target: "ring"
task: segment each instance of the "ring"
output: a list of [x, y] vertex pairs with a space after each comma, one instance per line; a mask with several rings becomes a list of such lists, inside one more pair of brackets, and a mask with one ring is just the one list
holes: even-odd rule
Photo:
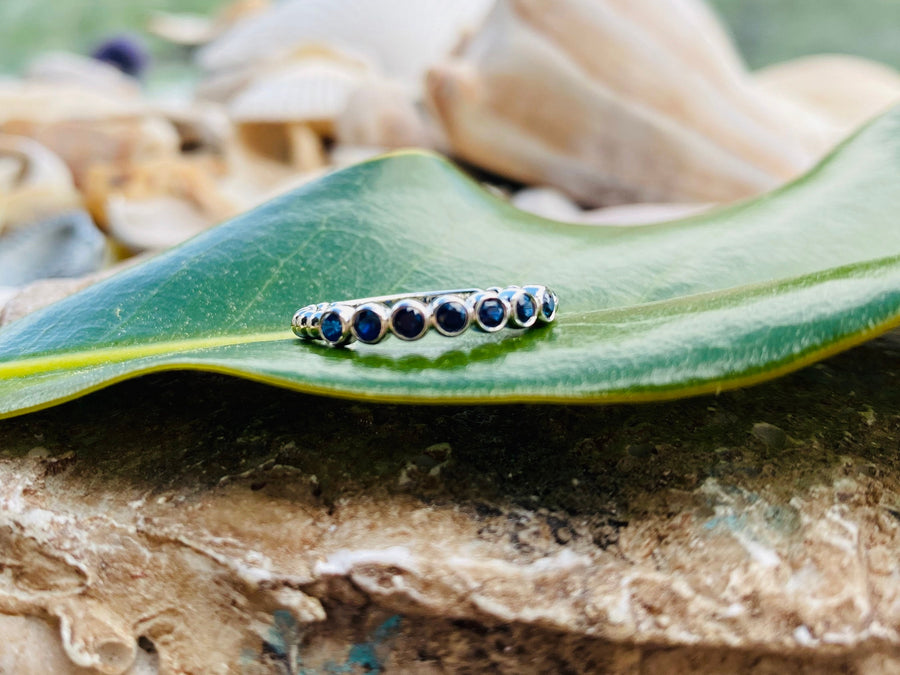
[[307, 340], [321, 340], [334, 347], [344, 346], [356, 340], [368, 344], [377, 344], [390, 333], [405, 341], [419, 340], [432, 328], [442, 335], [452, 337], [460, 335], [471, 326], [483, 332], [494, 333], [506, 327], [525, 329], [554, 322], [560, 301], [555, 292], [543, 285], [518, 286], [462, 289], [399, 294], [308, 305], [296, 311], [291, 321], [292, 333]]

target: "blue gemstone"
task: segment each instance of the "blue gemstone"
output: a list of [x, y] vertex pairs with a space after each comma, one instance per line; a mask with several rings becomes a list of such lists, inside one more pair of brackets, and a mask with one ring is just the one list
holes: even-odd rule
[[445, 302], [438, 307], [435, 313], [435, 320], [440, 328], [449, 333], [457, 333], [461, 331], [466, 327], [467, 315], [465, 308], [461, 303], [455, 302]]
[[415, 339], [425, 330], [425, 317], [419, 310], [411, 307], [401, 307], [394, 312], [392, 318], [392, 326], [397, 334], [408, 339]]
[[356, 313], [353, 322], [355, 331], [360, 340], [364, 342], [374, 342], [379, 338], [382, 328], [381, 318], [376, 312], [370, 309], [362, 309]]
[[322, 317], [320, 328], [322, 336], [328, 341], [334, 343], [339, 341], [343, 334], [343, 329], [340, 317], [336, 312], [329, 312]]
[[496, 328], [502, 324], [504, 317], [504, 307], [501, 301], [497, 299], [487, 299], [481, 305], [479, 309], [478, 316], [481, 323], [488, 328]]
[[547, 290], [544, 293], [541, 310], [545, 318], [549, 319], [553, 314], [556, 308], [556, 301], [555, 297], [551, 291]]
[[534, 316], [536, 312], [536, 302], [530, 294], [523, 294], [518, 300], [516, 304], [516, 316], [519, 322], [524, 324], [531, 320]]

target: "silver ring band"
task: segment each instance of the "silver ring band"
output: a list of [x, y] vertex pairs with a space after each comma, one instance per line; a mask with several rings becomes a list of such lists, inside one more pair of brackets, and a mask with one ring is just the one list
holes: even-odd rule
[[367, 344], [376, 344], [390, 334], [407, 341], [420, 339], [432, 328], [442, 335], [450, 337], [461, 335], [471, 326], [483, 332], [494, 332], [507, 328], [526, 329], [554, 322], [560, 300], [555, 292], [542, 284], [481, 289], [474, 288], [397, 294], [309, 305], [296, 310], [291, 322], [292, 331], [299, 337], [308, 340], [321, 340], [337, 348], [357, 340]]

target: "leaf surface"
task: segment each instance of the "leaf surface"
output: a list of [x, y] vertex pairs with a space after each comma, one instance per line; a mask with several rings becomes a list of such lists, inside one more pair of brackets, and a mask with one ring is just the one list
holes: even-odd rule
[[[199, 369], [229, 373], [304, 391], [373, 400], [413, 402], [614, 402], [665, 399], [741, 386], [771, 378], [861, 342], [900, 323], [900, 112], [898, 108], [871, 124], [801, 180], [760, 198], [683, 221], [639, 227], [596, 227], [553, 222], [526, 214], [489, 195], [441, 158], [419, 152], [390, 155], [334, 173], [212, 229], [181, 246], [11, 324], [0, 333], [0, 416], [38, 409], [139, 374], [169, 369]], [[524, 332], [509, 330], [490, 335], [470, 331], [455, 339], [432, 334], [412, 344], [389, 338], [378, 345], [333, 349], [295, 339], [288, 328], [294, 310], [309, 303], [416, 290], [544, 282], [560, 294], [561, 312], [552, 327]]]

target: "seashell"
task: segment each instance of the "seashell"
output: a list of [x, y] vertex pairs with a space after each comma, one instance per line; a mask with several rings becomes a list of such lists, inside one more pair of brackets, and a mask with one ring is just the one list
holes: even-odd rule
[[129, 161], [178, 154], [180, 142], [178, 134], [172, 124], [165, 119], [152, 115], [141, 98], [114, 97], [108, 93], [72, 86], [30, 82], [0, 83], [0, 132], [25, 136], [35, 139], [61, 157], [71, 170], [77, 186], [82, 184], [89, 167], [96, 162]]
[[213, 17], [188, 13], [156, 12], [151, 16], [147, 31], [156, 36], [173, 43], [188, 46], [194, 46], [207, 43], [222, 33], [238, 21], [267, 9], [270, 5], [270, 0], [238, 0], [228, 4]]
[[124, 166], [120, 164], [97, 164], [89, 173], [85, 188], [85, 199], [96, 219], [109, 233], [113, 239], [132, 251], [159, 250], [177, 244], [216, 223], [237, 213], [242, 206], [218, 187], [217, 180], [224, 172], [224, 162], [207, 157], [192, 158], [188, 156], [148, 161]]
[[525, 188], [511, 197], [511, 203], [519, 209], [547, 218], [566, 222], [596, 225], [625, 226], [650, 224], [684, 218], [698, 214], [710, 208], [709, 204], [648, 203], [626, 204], [597, 209], [584, 210], [559, 190], [545, 187]]
[[751, 81], [722, 30], [700, 0], [557, 0], [550, 11], [544, 0], [500, 0], [479, 31], [460, 48], [454, 59], [430, 70], [427, 87], [429, 99], [457, 155], [481, 167], [522, 182], [556, 186], [586, 205], [637, 202], [722, 202], [768, 190], [808, 168], [826, 147], [825, 122], [814, 117], [807, 120], [812, 129], [797, 130], [797, 118]]
[[376, 65], [384, 74], [401, 81], [416, 91], [420, 89], [422, 77], [429, 65], [438, 61], [452, 49], [465, 31], [478, 27], [494, 0], [417, 0], [413, 3], [406, 0], [287, 0], [262, 13], [241, 21], [215, 41], [203, 48], [198, 55], [199, 64], [208, 71], [220, 71], [242, 67], [247, 63], [277, 59], [300, 48], [311, 45], [323, 45], [353, 54], [359, 54]]
[[823, 116], [835, 125], [835, 135], [839, 138], [900, 101], [900, 73], [886, 65], [859, 57], [835, 54], [810, 56], [772, 65], [755, 73], [756, 81], [763, 90]]
[[147, 110], [151, 116], [165, 119], [170, 123], [178, 135], [180, 152], [185, 153], [205, 152], [223, 156], [228, 146], [233, 142], [234, 136], [233, 126], [223, 106], [208, 101], [193, 101], [189, 103], [176, 102], [172, 103], [150, 103]]
[[325, 165], [325, 155], [320, 136], [307, 124], [299, 123], [246, 123], [238, 126], [238, 139], [248, 153], [256, 155], [261, 158], [286, 165], [299, 172], [313, 171]]
[[246, 210], [264, 201], [264, 196], [270, 193], [274, 186], [280, 186], [288, 181], [296, 179], [298, 172], [292, 165], [264, 157], [243, 143], [233, 143], [228, 149], [225, 160], [227, 169], [218, 184], [219, 188], [235, 202], [238, 211]]
[[226, 104], [243, 89], [249, 85], [261, 70], [260, 64], [251, 64], [247, 66], [209, 74], [197, 83], [194, 94], [196, 100]]
[[41, 144], [29, 138], [0, 134], [0, 234], [7, 230], [54, 214], [81, 206], [81, 197], [74, 187], [71, 172], [61, 159]]
[[5, 80], [0, 82], [0, 125], [15, 121], [25, 121], [33, 123], [50, 123], [65, 120], [102, 120], [142, 115], [144, 111], [142, 101], [134, 97], [121, 97], [110, 91], [100, 91], [62, 82], [51, 83], [36, 81]]
[[106, 260], [108, 251], [105, 239], [85, 211], [70, 211], [10, 232], [0, 237], [0, 286], [20, 286], [38, 279], [80, 276], [100, 269]]
[[236, 123], [253, 122], [295, 122], [320, 123], [329, 131], [332, 122], [345, 108], [351, 94], [362, 80], [364, 73], [359, 69], [329, 59], [319, 58], [305, 58], [255, 80], [232, 99], [228, 106], [229, 115]]
[[344, 110], [351, 94], [366, 74], [360, 65], [318, 56], [295, 59], [280, 67], [263, 71], [261, 75], [233, 97], [228, 106], [229, 115], [236, 124], [238, 139], [251, 151], [263, 157], [288, 164], [300, 171], [312, 171], [324, 165], [325, 160], [320, 135], [330, 136], [334, 134], [334, 121]]
[[28, 64], [25, 74], [27, 80], [48, 85], [76, 86], [102, 92], [115, 97], [136, 97], [140, 95], [140, 87], [135, 79], [124, 74], [117, 68], [107, 63], [91, 58], [68, 52], [48, 52], [37, 57]]
[[174, 128], [167, 120], [153, 117], [127, 117], [89, 120], [75, 119], [49, 123], [18, 121], [0, 124], [0, 132], [17, 134], [33, 138], [49, 148], [63, 159], [70, 169], [77, 185], [83, 185], [88, 172], [93, 164], [109, 162], [131, 162], [160, 157], [174, 156], [179, 152], [180, 140]]
[[119, 196], [111, 196], [104, 205], [108, 231], [115, 240], [133, 252], [163, 250], [183, 242], [210, 227], [214, 222], [196, 206], [187, 201], [168, 196], [162, 196], [143, 199], [129, 199]]
[[362, 82], [349, 94], [343, 110], [337, 117], [335, 135], [338, 142], [349, 145], [390, 148], [409, 147], [434, 147], [434, 142], [429, 137], [428, 130], [422, 115], [415, 102], [409, 95], [407, 89], [397, 83], [382, 79], [371, 79]]

